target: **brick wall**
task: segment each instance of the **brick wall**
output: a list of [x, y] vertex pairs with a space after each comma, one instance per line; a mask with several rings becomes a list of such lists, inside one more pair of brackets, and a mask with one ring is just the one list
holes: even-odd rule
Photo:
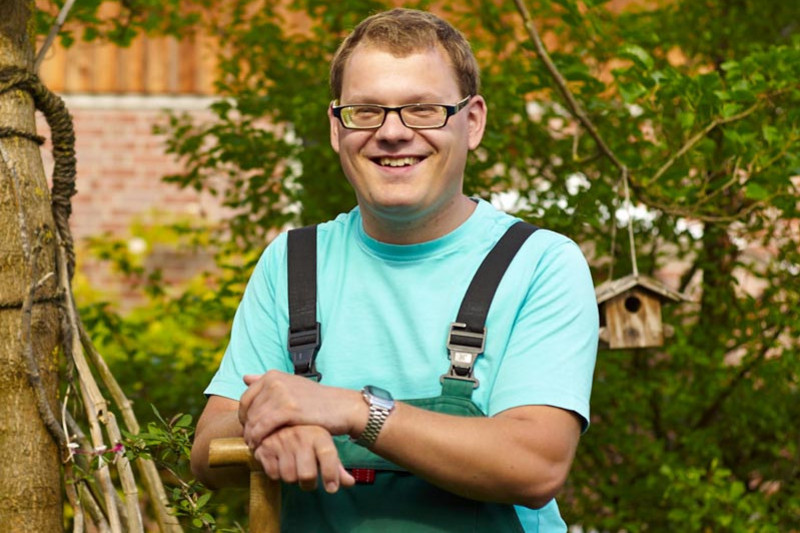
[[[162, 177], [181, 168], [171, 156], [164, 154], [164, 137], [153, 134], [153, 125], [165, 119], [165, 109], [189, 113], [201, 119], [209, 116], [208, 106], [211, 98], [183, 96], [140, 96], [68, 95], [63, 99], [73, 117], [76, 137], [77, 169], [76, 186], [79, 192], [72, 198], [73, 212], [69, 223], [78, 247], [88, 237], [108, 232], [118, 237], [130, 238], [129, 229], [134, 222], [147, 224], [172, 218], [199, 217], [213, 223], [223, 215], [216, 199], [208, 194], [180, 188], [163, 182]], [[213, 264], [208, 256], [201, 254], [188, 257], [184, 254], [176, 254], [164, 248], [155, 248], [155, 262], [164, 269], [167, 280], [180, 280]], [[91, 285], [108, 290], [119, 296], [130, 297], [130, 292], [124, 281], [111, 274], [108, 268], [79, 254], [81, 272], [88, 277]], [[49, 141], [41, 150], [47, 176], [53, 172]], [[153, 244], [137, 239], [129, 239], [133, 249], [153, 251]], [[49, 130], [42, 116], [38, 116], [38, 132], [49, 138]]]

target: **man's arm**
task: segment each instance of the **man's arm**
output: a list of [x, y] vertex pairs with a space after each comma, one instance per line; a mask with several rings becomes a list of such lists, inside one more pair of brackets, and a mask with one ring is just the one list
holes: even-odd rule
[[575, 415], [562, 409], [546, 406], [526, 406], [511, 409], [489, 418], [452, 416], [426, 411], [399, 402], [394, 412], [390, 415], [373, 448], [375, 452], [450, 492], [472, 499], [522, 505], [533, 508], [542, 507], [554, 497], [564, 484], [573, 460], [580, 434], [580, 425]]
[[[450, 492], [473, 499], [515, 504], [538, 508], [552, 499], [566, 480], [579, 441], [580, 425], [577, 416], [568, 411], [548, 406], [528, 406], [513, 408], [489, 418], [451, 416], [420, 409], [398, 402], [395, 409], [388, 418], [373, 448], [375, 452]], [[282, 450], [274, 447], [272, 436], [276, 429], [287, 426], [314, 425], [323, 427], [333, 434], [347, 434], [355, 438], [363, 431], [368, 415], [368, 407], [357, 391], [327, 387], [293, 375], [273, 371], [261, 376], [248, 376], [249, 390], [243, 395], [239, 413], [244, 425], [244, 437], [261, 462], [282, 463], [284, 455], [298, 454], [296, 450]]]
[[210, 441], [216, 438], [239, 437], [243, 436], [243, 429], [238, 417], [239, 402], [224, 397], [211, 395], [208, 399], [206, 406], [197, 423], [194, 440], [191, 452], [191, 466], [194, 476], [205, 485], [212, 488], [217, 488], [225, 486], [243, 485], [247, 482], [249, 474], [246, 468], [227, 467], [221, 468], [210, 468], [208, 462]]

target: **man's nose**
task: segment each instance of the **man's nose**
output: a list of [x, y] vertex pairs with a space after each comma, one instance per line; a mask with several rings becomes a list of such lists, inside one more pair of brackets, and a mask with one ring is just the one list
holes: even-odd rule
[[387, 111], [383, 125], [376, 131], [376, 137], [381, 140], [406, 140], [411, 138], [414, 133], [413, 129], [409, 128], [403, 123], [398, 110], [393, 110], [391, 111]]

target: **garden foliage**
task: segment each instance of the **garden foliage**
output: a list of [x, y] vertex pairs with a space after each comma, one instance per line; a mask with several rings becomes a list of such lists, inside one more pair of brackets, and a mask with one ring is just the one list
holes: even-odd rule
[[[631, 214], [638, 270], [654, 276], [677, 272], [668, 282], [693, 300], [665, 307], [665, 321], [675, 329], [663, 348], [599, 352], [593, 396], [591, 429], [583, 436], [569, 481], [558, 501], [569, 523], [600, 531], [796, 531], [800, 529], [800, 447], [798, 375], [800, 228], [798, 213], [800, 178], [800, 3], [780, 0], [665, 0], [623, 4], [592, 0], [526, 1], [561, 75], [612, 152], [629, 170], [632, 205], [626, 205], [620, 172], [570, 113], [541, 59], [534, 52], [514, 2], [404, 2], [405, 7], [433, 8], [468, 34], [483, 70], [483, 90], [489, 106], [489, 121], [483, 145], [472, 154], [465, 183], [469, 194], [497, 201], [520, 216], [573, 237], [586, 251], [597, 283], [632, 272], [626, 221]], [[224, 333], [255, 257], [276, 231], [289, 225], [319, 222], [353, 206], [355, 201], [329, 145], [327, 64], [340, 39], [365, 15], [388, 6], [384, 2], [362, 0], [345, 2], [232, 0], [214, 5], [212, 17], [198, 6], [198, 23], [219, 37], [221, 54], [215, 119], [203, 124], [175, 115], [162, 128], [169, 151], [185, 164], [183, 172], [166, 178], [178, 186], [212, 190], [232, 211], [221, 227], [209, 230], [204, 248], [216, 252], [220, 268], [177, 293], [127, 259], [125, 250], [100, 242], [94, 248], [132, 271], [149, 290], [149, 303], [123, 317], [109, 305], [87, 304], [84, 315], [140, 407], [154, 402], [161, 413], [200, 412], [202, 390], [224, 347]], [[158, 7], [178, 18], [177, 2]], [[196, 230], [184, 226], [184, 240]]]

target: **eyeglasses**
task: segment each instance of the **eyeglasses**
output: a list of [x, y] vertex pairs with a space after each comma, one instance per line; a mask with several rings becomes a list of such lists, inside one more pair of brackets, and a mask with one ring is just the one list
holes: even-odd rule
[[449, 118], [465, 107], [472, 97], [468, 96], [454, 105], [417, 103], [393, 107], [374, 104], [337, 105], [338, 101], [334, 101], [331, 107], [333, 116], [340, 120], [341, 124], [348, 129], [377, 129], [383, 125], [388, 112], [397, 112], [404, 126], [414, 129], [432, 129], [441, 128], [446, 125]]

